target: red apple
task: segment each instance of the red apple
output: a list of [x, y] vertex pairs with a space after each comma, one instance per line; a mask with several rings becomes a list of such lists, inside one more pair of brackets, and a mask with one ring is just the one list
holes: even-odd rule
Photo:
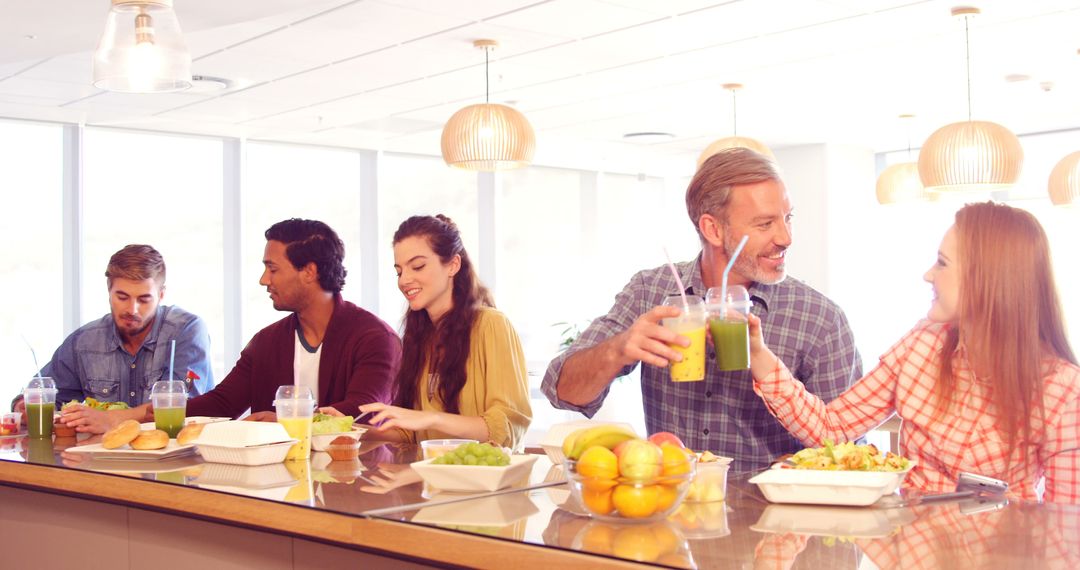
[[666, 442], [666, 443], [670, 443], [679, 447], [685, 449], [685, 446], [681, 440], [675, 435], [669, 432], [658, 432], [648, 436], [648, 441], [649, 441], [659, 446]]

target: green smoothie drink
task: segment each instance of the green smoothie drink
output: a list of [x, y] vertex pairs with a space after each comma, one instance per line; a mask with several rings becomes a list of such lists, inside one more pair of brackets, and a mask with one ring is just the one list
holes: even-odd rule
[[55, 409], [55, 402], [43, 403], [26, 404], [27, 421], [28, 433], [31, 438], [51, 438], [53, 431], [53, 420]]
[[181, 407], [161, 408], [154, 408], [155, 428], [166, 432], [170, 438], [175, 438], [184, 425], [186, 408], [182, 405]]
[[707, 295], [707, 303], [709, 314], [709, 326], [716, 354], [717, 368], [723, 371], [749, 370], [749, 338], [747, 317], [752, 306], [748, 291], [742, 285], [733, 285], [727, 288], [715, 287], [709, 289]]
[[735, 370], [749, 369], [748, 325], [745, 320], [731, 321], [717, 318], [710, 321], [709, 325], [715, 349], [718, 368], [726, 371]]
[[26, 411], [28, 431], [30, 438], [51, 438], [53, 434], [53, 425], [55, 409], [55, 399], [57, 392], [53, 379], [48, 377], [34, 377], [23, 391], [23, 399]]

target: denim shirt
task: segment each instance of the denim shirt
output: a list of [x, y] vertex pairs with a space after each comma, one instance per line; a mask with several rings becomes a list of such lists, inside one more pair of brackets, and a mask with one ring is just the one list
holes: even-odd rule
[[173, 379], [184, 380], [189, 368], [201, 378], [188, 386], [190, 396], [204, 393], [214, 386], [209, 355], [210, 342], [207, 326], [202, 319], [175, 306], [160, 305], [157, 309], [151, 329], [133, 357], [124, 349], [111, 314], [83, 326], [67, 337], [41, 371], [41, 375], [54, 378], [58, 391], [56, 398], [58, 406], [69, 401], [92, 397], [100, 401], [122, 401], [134, 406], [149, 402], [152, 384], [168, 375], [171, 341], [175, 339], [176, 345]]

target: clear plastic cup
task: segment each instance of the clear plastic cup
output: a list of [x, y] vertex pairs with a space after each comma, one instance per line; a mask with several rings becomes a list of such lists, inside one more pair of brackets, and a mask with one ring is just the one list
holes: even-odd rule
[[151, 402], [153, 407], [155, 426], [158, 429], [166, 432], [170, 438], [175, 438], [184, 425], [186, 414], [186, 405], [188, 397], [186, 384], [182, 381], [170, 380], [162, 380], [154, 383], [151, 390]]
[[682, 361], [670, 363], [670, 373], [672, 381], [677, 382], [705, 380], [706, 326], [706, 308], [702, 298], [688, 295], [685, 299], [680, 295], [666, 297], [663, 305], [679, 307], [682, 311], [681, 316], [661, 320], [663, 326], [690, 339], [690, 347], [673, 344], [668, 346], [682, 354]]
[[478, 443], [477, 440], [467, 439], [435, 439], [421, 441], [421, 447], [424, 460], [433, 459], [450, 452], [454, 450], [461, 445], [469, 443]]
[[52, 438], [55, 407], [55, 400], [57, 392], [54, 380], [49, 377], [34, 377], [23, 390], [23, 396], [26, 414], [28, 433], [31, 438]]
[[715, 350], [718, 369], [724, 371], [746, 370], [750, 368], [749, 350], [748, 317], [752, 304], [748, 291], [741, 285], [728, 286], [725, 299], [720, 287], [709, 288], [706, 297], [706, 304], [709, 314], [709, 327]]
[[286, 456], [286, 460], [307, 460], [310, 456], [312, 429], [312, 423], [316, 402], [309, 387], [287, 385], [278, 387], [274, 404], [278, 422], [284, 426], [290, 437], [300, 441], [293, 445]]

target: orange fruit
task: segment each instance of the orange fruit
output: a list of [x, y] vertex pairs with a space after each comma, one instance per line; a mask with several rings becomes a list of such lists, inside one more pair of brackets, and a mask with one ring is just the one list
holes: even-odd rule
[[690, 464], [689, 453], [684, 449], [667, 442], [660, 445], [662, 456], [662, 476], [674, 476], [683, 475], [690, 472]]
[[615, 479], [618, 475], [618, 459], [612, 451], [602, 446], [593, 446], [583, 452], [576, 464], [576, 471], [583, 477], [593, 479]]
[[617, 557], [642, 562], [655, 562], [662, 553], [653, 533], [648, 527], [636, 526], [627, 526], [617, 531], [612, 542], [612, 554]]
[[665, 566], [680, 568], [694, 568], [694, 566], [690, 559], [685, 555], [677, 553], [669, 553], [657, 559], [656, 563]]
[[628, 518], [646, 518], [656, 513], [659, 497], [659, 489], [658, 485], [637, 486], [620, 484], [616, 486], [612, 494], [612, 500], [615, 508], [621, 516]]
[[581, 495], [584, 506], [591, 512], [595, 514], [606, 515], [611, 513], [614, 509], [613, 496], [613, 492], [610, 488], [606, 489], [595, 489], [583, 488]]
[[675, 487], [667, 485], [657, 485], [657, 502], [656, 511], [664, 511], [672, 507], [678, 498], [678, 489]]

